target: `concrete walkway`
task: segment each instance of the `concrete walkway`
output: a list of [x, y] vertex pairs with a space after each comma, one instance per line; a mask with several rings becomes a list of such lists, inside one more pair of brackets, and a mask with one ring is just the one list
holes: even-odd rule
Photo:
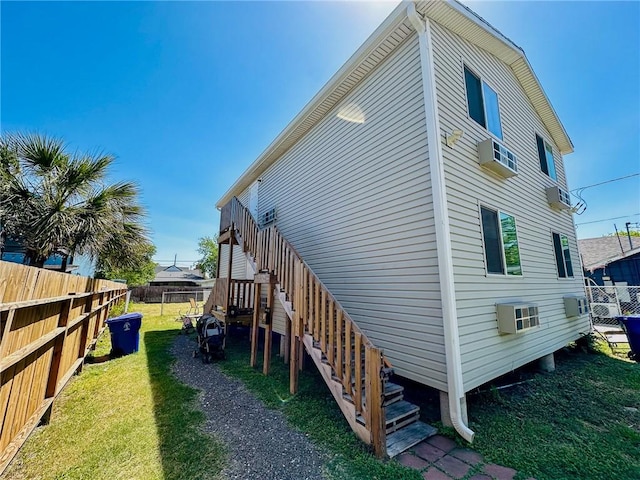
[[[512, 480], [518, 474], [516, 470], [498, 465], [485, 462], [480, 454], [472, 450], [459, 447], [452, 439], [439, 435], [435, 435], [420, 443], [404, 453], [395, 458], [405, 466], [419, 470], [425, 480], [449, 480], [454, 479], [477, 480]], [[527, 480], [536, 480], [531, 478]]]

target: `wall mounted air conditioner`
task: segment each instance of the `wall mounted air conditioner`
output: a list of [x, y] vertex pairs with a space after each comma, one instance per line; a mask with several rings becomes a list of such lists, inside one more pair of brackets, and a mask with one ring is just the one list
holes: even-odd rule
[[262, 221], [260, 223], [262, 227], [263, 227], [275, 222], [276, 218], [276, 211], [275, 207], [274, 207], [263, 213], [260, 220]]
[[548, 202], [553, 208], [562, 209], [571, 209], [571, 203], [569, 193], [565, 190], [558, 186], [554, 186], [546, 189], [546, 194]]
[[583, 295], [569, 295], [564, 297], [564, 303], [566, 316], [569, 318], [577, 317], [585, 315], [588, 313], [589, 309], [587, 298]]
[[616, 316], [620, 316], [620, 312], [617, 303], [591, 303], [591, 312], [594, 317], [601, 318], [615, 318]]
[[497, 304], [497, 319], [499, 332], [503, 334], [510, 334], [519, 333], [529, 329], [534, 328], [539, 326], [539, 316], [538, 307], [534, 304], [518, 302], [511, 302], [509, 303], [501, 303]]
[[491, 138], [478, 144], [479, 161], [480, 165], [497, 173], [505, 178], [513, 177], [517, 175], [517, 157], [505, 147], [495, 140]]

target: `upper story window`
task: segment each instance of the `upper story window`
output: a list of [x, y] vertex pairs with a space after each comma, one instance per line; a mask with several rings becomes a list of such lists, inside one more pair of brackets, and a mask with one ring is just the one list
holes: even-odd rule
[[555, 167], [555, 163], [552, 149], [551, 145], [547, 142], [543, 140], [543, 138], [536, 134], [536, 138], [538, 153], [540, 164], [541, 170], [551, 178], [557, 180]]
[[515, 218], [511, 215], [484, 207], [481, 207], [481, 215], [482, 227], [487, 273], [494, 274], [503, 274], [521, 276], [522, 272], [516, 228]]
[[568, 239], [567, 236], [552, 232], [553, 242], [558, 274], [560, 278], [574, 277]]
[[469, 116], [489, 131], [498, 138], [502, 140], [502, 133], [499, 110], [498, 95], [487, 83], [482, 80], [465, 66], [464, 69], [467, 99]]

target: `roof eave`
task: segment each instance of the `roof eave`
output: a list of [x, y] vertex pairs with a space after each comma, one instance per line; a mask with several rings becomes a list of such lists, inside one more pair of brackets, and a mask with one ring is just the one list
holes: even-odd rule
[[313, 97], [276, 138], [248, 168], [217, 202], [216, 206], [219, 210], [236, 195], [245, 189], [279, 157], [286, 149], [278, 155], [274, 155], [301, 122], [315, 110], [324, 99], [328, 95], [341, 84], [344, 80], [378, 45], [384, 39], [394, 31], [398, 25], [406, 19], [406, 2], [401, 2], [384, 21], [368, 38], [365, 42], [330, 79], [318, 93]]
[[546, 119], [542, 119], [553, 138], [560, 151], [563, 155], [572, 153], [575, 149], [567, 133], [529, 62], [523, 50], [489, 23], [466, 6], [455, 0], [445, 0], [444, 4], [483, 30], [492, 37], [492, 41], [500, 44], [510, 50], [511, 55], [507, 58], [495, 52], [491, 52], [511, 67], [537, 112]]
[[[369, 55], [382, 42], [407, 18], [406, 11], [408, 1], [402, 1], [369, 37], [365, 42], [331, 78], [325, 85], [306, 105], [263, 152], [242, 174], [216, 203], [216, 207], [220, 209], [234, 197], [250, 186], [264, 171], [292, 146], [286, 144], [295, 131], [322, 103]], [[573, 153], [573, 145], [526, 57], [523, 50], [476, 14], [455, 0], [448, 0], [441, 2], [433, 2], [415, 1], [418, 11], [430, 17], [429, 10], [433, 8], [450, 8], [486, 33], [481, 46], [497, 56], [511, 67], [532, 103], [562, 154]], [[505, 47], [502, 55], [494, 53], [499, 47]], [[491, 52], [491, 45], [495, 45], [494, 52]]]

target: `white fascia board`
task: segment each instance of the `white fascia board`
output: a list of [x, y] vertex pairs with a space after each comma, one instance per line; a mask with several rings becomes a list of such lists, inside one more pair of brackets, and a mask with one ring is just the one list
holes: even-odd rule
[[516, 76], [522, 85], [527, 95], [530, 99], [534, 107], [538, 112], [553, 138], [560, 151], [564, 155], [574, 152], [574, 148], [573, 144], [536, 75], [524, 53], [519, 61], [515, 62], [510, 65]]
[[307, 104], [303, 109], [285, 128], [265, 150], [247, 169], [220, 199], [216, 202], [216, 207], [220, 208], [245, 189], [255, 180], [291, 146], [284, 147], [285, 143], [295, 131], [321, 104], [393, 31], [406, 19], [406, 8], [404, 3], [400, 3], [385, 20], [369, 37], [365, 42], [331, 78], [325, 85]]
[[[415, 1], [417, 10], [447, 28], [452, 27], [443, 14], [442, 7], [453, 13], [456, 20], [464, 19], [476, 26], [485, 33], [481, 47], [488, 50], [509, 65], [522, 85], [534, 108], [538, 112], [551, 134], [561, 153], [566, 154], [573, 152], [573, 145], [542, 87], [531, 67], [522, 49], [468, 8], [455, 0], [433, 2]], [[401, 2], [363, 44], [262, 153], [216, 203], [216, 207], [220, 208], [246, 188], [296, 142], [290, 143], [299, 128], [348, 77], [406, 18], [406, 2]], [[451, 29], [473, 43], [481, 43], [456, 29]]]
[[445, 0], [444, 3], [454, 10], [460, 15], [471, 21], [491, 35], [495, 40], [500, 42], [510, 49], [524, 56], [524, 52], [522, 48], [518, 46], [512, 41], [489, 23], [465, 5], [456, 0]]
[[[447, 0], [443, 2], [426, 2], [422, 4], [425, 14], [436, 21], [442, 21], [436, 16], [430, 15], [429, 7], [435, 5], [446, 5], [458, 15], [473, 23], [488, 34], [490, 44], [495, 45], [491, 52], [510, 66], [523, 87], [532, 104], [552, 136], [554, 141], [562, 154], [571, 154], [574, 150], [573, 145], [567, 133], [529, 62], [523, 50], [486, 21], [470, 9], [456, 0]], [[456, 32], [473, 43], [478, 43], [461, 32]], [[502, 53], [506, 47], [511, 54], [508, 59]], [[442, 25], [448, 27], [446, 20]]]

